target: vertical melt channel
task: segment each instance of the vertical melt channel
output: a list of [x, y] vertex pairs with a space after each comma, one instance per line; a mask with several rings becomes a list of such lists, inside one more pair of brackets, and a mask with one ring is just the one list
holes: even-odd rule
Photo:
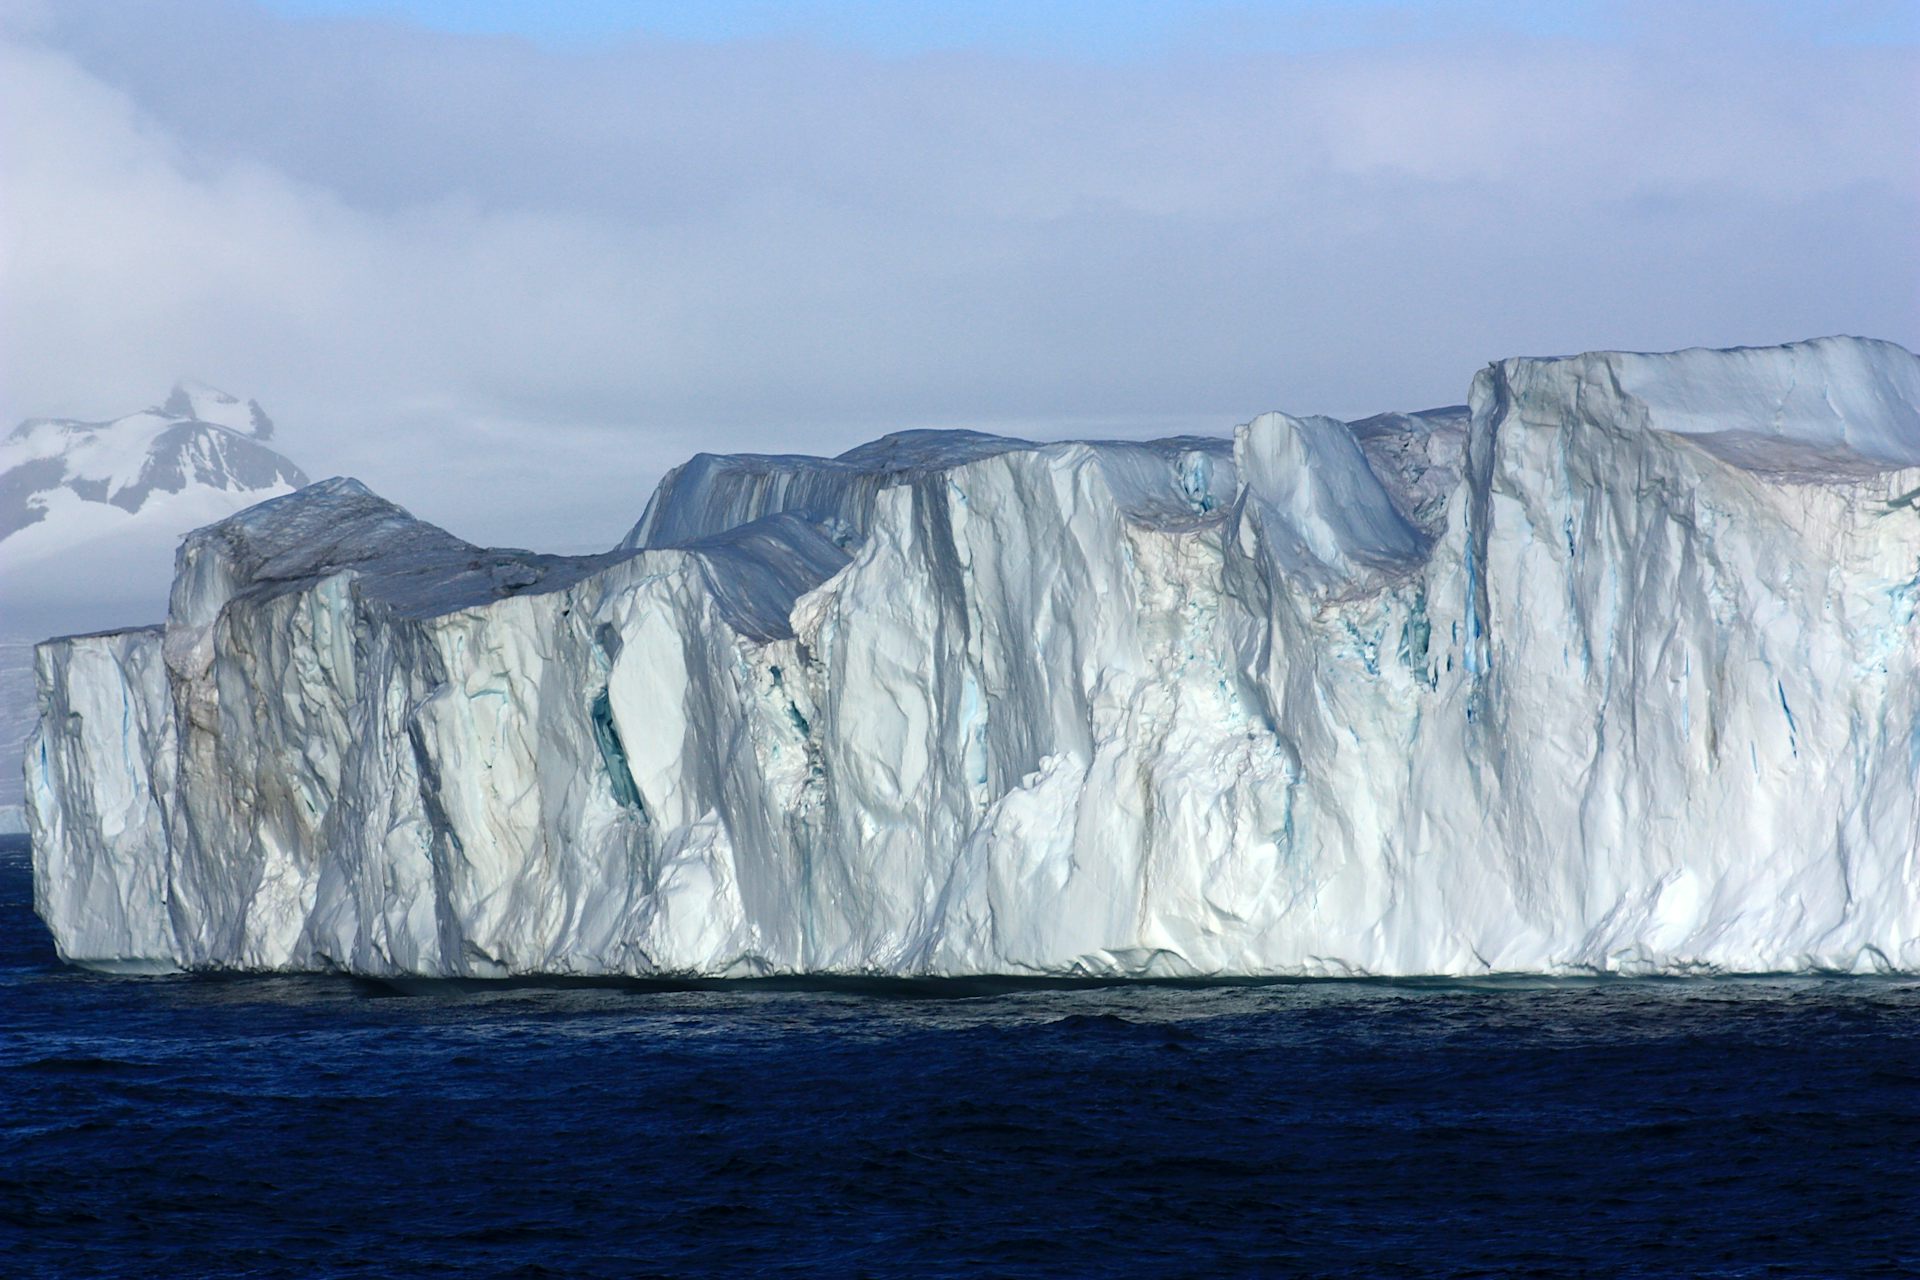
[[645, 812], [639, 791], [630, 769], [627, 757], [614, 720], [608, 691], [603, 689], [594, 698], [590, 711], [593, 734], [607, 772], [614, 799], [622, 806]]

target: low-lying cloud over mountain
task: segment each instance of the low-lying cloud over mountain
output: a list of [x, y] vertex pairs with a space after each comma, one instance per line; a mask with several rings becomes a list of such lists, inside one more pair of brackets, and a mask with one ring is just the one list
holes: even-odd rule
[[[1271, 406], [1346, 416], [1460, 399], [1462, 370], [1513, 352], [1735, 344], [1856, 331], [1920, 346], [1918, 61], [1910, 44], [1859, 42], [1788, 7], [1592, 5], [1580, 32], [1543, 35], [1487, 18], [1347, 41], [1212, 41], [1125, 59], [980, 47], [882, 51], [797, 37], [696, 42], [638, 35], [559, 47], [375, 21], [282, 17], [247, 4], [70, 2], [11, 9], [0, 59], [2, 421], [37, 413], [109, 415], [185, 368], [258, 392], [346, 470], [470, 538], [551, 546], [606, 546], [631, 524], [654, 477], [696, 448], [837, 450], [890, 428], [963, 424], [1030, 435], [1217, 430]], [[1336, 7], [1292, 6], [1322, 24], [1343, 21]]]

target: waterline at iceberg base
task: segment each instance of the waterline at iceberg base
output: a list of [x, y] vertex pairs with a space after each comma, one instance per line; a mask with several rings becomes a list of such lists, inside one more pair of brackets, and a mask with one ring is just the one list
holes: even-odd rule
[[112, 969], [344, 970], [373, 975], [842, 973], [1174, 976], [1920, 970], [1920, 357], [1881, 341], [1825, 339], [1777, 348], [1505, 360], [1476, 377], [1468, 409], [1342, 422], [1269, 413], [1222, 440], [1036, 444], [958, 432], [893, 435], [836, 459], [700, 456], [668, 475], [623, 547], [589, 559], [473, 548], [343, 479], [316, 484], [189, 535], [163, 627], [49, 641], [37, 651], [41, 720], [26, 761], [37, 905], [67, 960]]

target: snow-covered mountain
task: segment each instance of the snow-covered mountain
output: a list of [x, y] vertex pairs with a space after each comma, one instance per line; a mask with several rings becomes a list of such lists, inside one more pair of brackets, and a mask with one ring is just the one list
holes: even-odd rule
[[1825, 338], [1778, 348], [1503, 360], [1474, 379], [1468, 409], [1346, 422], [1268, 413], [1223, 439], [1041, 444], [938, 432], [891, 437], [838, 458], [700, 457], [666, 479], [626, 547], [596, 558], [472, 548], [344, 479], [261, 504], [187, 540], [165, 625], [43, 645], [45, 716], [29, 759], [37, 902], [64, 956], [103, 967], [305, 969], [428, 975], [814, 973], [1140, 975], [1920, 970], [1920, 358], [1890, 343]]
[[21, 798], [19, 752], [32, 711], [29, 642], [56, 631], [81, 630], [151, 618], [163, 610], [175, 549], [185, 533], [308, 483], [303, 471], [269, 445], [274, 425], [259, 405], [197, 383], [180, 382], [158, 406], [106, 422], [45, 419], [25, 420], [0, 441], [0, 830]]
[[0, 441], [0, 550], [11, 567], [41, 557], [66, 557], [81, 547], [129, 537], [158, 539], [170, 557], [173, 542], [188, 530], [308, 482], [298, 467], [267, 445], [274, 427], [259, 405], [198, 384], [182, 383], [159, 406], [106, 422], [30, 418]]

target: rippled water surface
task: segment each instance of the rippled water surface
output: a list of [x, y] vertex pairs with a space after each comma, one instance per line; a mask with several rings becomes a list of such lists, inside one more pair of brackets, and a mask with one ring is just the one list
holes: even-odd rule
[[1898, 1275], [1920, 1272], [1920, 985], [1889, 980], [1536, 983], [1307, 983], [1214, 987], [721, 986], [687, 990], [629, 986], [385, 987], [324, 978], [104, 978], [60, 968], [32, 911], [24, 841], [0, 841], [0, 1272], [25, 1275], [758, 1274]]

